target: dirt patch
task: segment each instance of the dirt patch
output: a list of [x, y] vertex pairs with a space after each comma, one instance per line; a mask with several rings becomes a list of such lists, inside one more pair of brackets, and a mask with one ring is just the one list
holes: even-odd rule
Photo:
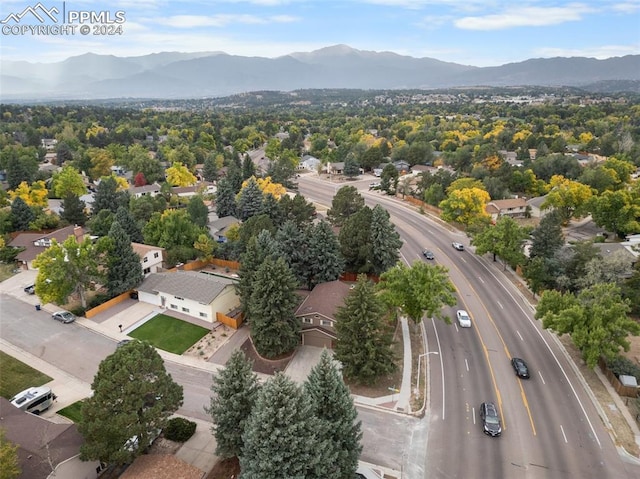
[[206, 479], [238, 479], [240, 472], [240, 466], [237, 457], [226, 459], [217, 462], [213, 468], [207, 476]]
[[149, 449], [148, 454], [168, 455], [172, 455], [176, 453], [184, 443], [181, 443], [169, 440], [163, 437], [157, 438]]
[[196, 357], [207, 361], [213, 354], [219, 348], [226, 343], [236, 330], [224, 324], [221, 324], [212, 331], [208, 333], [196, 343], [183, 353], [184, 356]]
[[242, 345], [240, 349], [244, 352], [246, 357], [253, 362], [253, 371], [259, 373], [273, 375], [278, 372], [284, 371], [293, 357], [293, 353], [281, 358], [277, 358], [273, 360], [269, 360], [259, 355], [254, 346], [250, 338], [248, 338]]

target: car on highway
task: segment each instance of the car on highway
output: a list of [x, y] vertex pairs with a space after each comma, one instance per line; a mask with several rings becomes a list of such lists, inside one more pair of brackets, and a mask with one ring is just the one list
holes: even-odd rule
[[426, 248], [423, 252], [423, 256], [428, 260], [433, 260], [435, 259], [434, 254], [433, 252], [427, 249]]
[[52, 318], [56, 320], [66, 324], [74, 322], [76, 318], [73, 314], [67, 311], [62, 310], [56, 312], [52, 314]]
[[495, 404], [491, 402], [483, 402], [480, 406], [480, 415], [483, 425], [483, 432], [488, 435], [494, 437], [500, 436], [502, 431], [501, 426], [501, 422]]
[[527, 365], [523, 359], [515, 357], [511, 358], [511, 363], [514, 369], [516, 374], [519, 378], [526, 379], [530, 379], [530, 374]]
[[463, 328], [470, 328], [471, 326], [471, 319], [468, 313], [464, 310], [457, 310], [456, 315], [459, 326]]
[[454, 248], [455, 249], [459, 251], [463, 251], [464, 249], [464, 245], [458, 242], [453, 242], [452, 245]]
[[31, 284], [24, 287], [24, 292], [30, 295], [34, 295], [35, 293], [35, 284]]

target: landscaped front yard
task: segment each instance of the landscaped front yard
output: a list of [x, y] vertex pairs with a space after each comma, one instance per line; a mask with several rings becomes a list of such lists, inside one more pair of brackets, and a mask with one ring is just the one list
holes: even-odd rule
[[147, 341], [156, 348], [176, 354], [182, 354], [194, 344], [207, 334], [210, 330], [163, 314], [158, 314], [133, 331], [128, 335], [139, 340]]
[[51, 381], [52, 378], [36, 370], [24, 363], [1, 351], [0, 352], [0, 396], [10, 400], [16, 394], [30, 387], [34, 387], [41, 386]]

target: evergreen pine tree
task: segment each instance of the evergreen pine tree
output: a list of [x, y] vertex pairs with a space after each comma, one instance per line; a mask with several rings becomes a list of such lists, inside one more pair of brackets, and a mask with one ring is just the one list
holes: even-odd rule
[[243, 180], [246, 180], [254, 176], [255, 176], [255, 166], [251, 158], [248, 154], [245, 154], [242, 164], [242, 174]]
[[336, 326], [337, 340], [334, 352], [336, 357], [343, 365], [343, 372], [344, 376], [366, 384], [371, 384], [380, 376], [394, 371], [395, 364], [391, 348], [392, 338], [392, 332], [384, 319], [384, 307], [376, 295], [373, 283], [369, 281], [365, 275], [360, 275], [354, 288], [345, 299], [345, 305], [339, 308], [336, 314]]
[[323, 434], [323, 439], [327, 440], [328, 448], [325, 452], [327, 465], [333, 466], [329, 476], [338, 479], [354, 479], [362, 446], [360, 442], [362, 438], [361, 423], [357, 418], [357, 412], [349, 391], [342, 378], [329, 351], [323, 350], [320, 361], [311, 371], [305, 384], [305, 391], [312, 399], [315, 415], [324, 424], [320, 430]]
[[376, 205], [372, 210], [370, 231], [371, 257], [372, 273], [379, 275], [395, 265], [399, 259], [399, 251], [403, 243], [400, 239], [400, 235], [395, 231], [395, 226], [391, 223], [389, 214], [381, 205]]
[[112, 223], [109, 234], [112, 244], [108, 254], [108, 268], [106, 286], [111, 295], [115, 296], [130, 290], [138, 286], [143, 281], [143, 274], [139, 256], [133, 251], [129, 237], [120, 223], [117, 220]]
[[29, 224], [37, 218], [33, 211], [21, 197], [16, 197], [11, 204], [11, 217], [13, 229], [15, 231], [25, 231], [29, 230]]
[[242, 309], [249, 321], [251, 319], [250, 314], [249, 305], [256, 273], [259, 268], [268, 256], [275, 255], [275, 244], [271, 235], [268, 231], [264, 230], [255, 237], [249, 240], [247, 248], [245, 252], [240, 259], [239, 280], [236, 286], [236, 290], [240, 299]]
[[128, 236], [131, 242], [138, 243], [143, 243], [144, 241], [141, 229], [127, 208], [120, 206], [116, 212], [115, 219], [121, 226]]
[[215, 159], [213, 155], [209, 155], [204, 161], [203, 172], [203, 176], [205, 181], [210, 182], [215, 182], [218, 178], [218, 170]]
[[247, 182], [246, 186], [244, 186], [240, 192], [237, 204], [238, 218], [245, 222], [247, 219], [260, 213], [264, 201], [263, 194], [254, 178], [252, 176]]
[[262, 386], [251, 414], [247, 422], [243, 436], [244, 446], [240, 460], [241, 478], [278, 479], [288, 478], [321, 479], [331, 478], [331, 464], [327, 464], [322, 460], [324, 456], [323, 449], [324, 443], [317, 438], [317, 431], [321, 423], [313, 414], [313, 406], [310, 397], [303, 393], [303, 389], [282, 373], [278, 373]]
[[233, 190], [232, 184], [226, 179], [222, 179], [218, 182], [216, 196], [216, 212], [219, 218], [230, 216], [236, 216], [236, 210], [235, 193]]
[[[276, 227], [280, 227], [284, 220], [282, 211], [280, 206], [280, 202], [271, 194], [265, 194], [263, 202], [262, 207], [259, 214], [268, 216]], [[286, 197], [288, 198], [288, 195], [284, 195], [283, 198]]]
[[208, 220], [208, 209], [203, 200], [201, 196], [197, 195], [191, 198], [187, 206], [187, 211], [193, 223], [201, 227], [206, 227]]
[[213, 422], [212, 431], [216, 440], [216, 455], [225, 458], [241, 455], [243, 444], [242, 438], [247, 420], [253, 409], [259, 388], [257, 377], [252, 370], [252, 363], [241, 350], [236, 350], [231, 355], [224, 368], [213, 375], [213, 383], [211, 387], [212, 395], [209, 408], [205, 407], [206, 412], [211, 416]]
[[294, 222], [287, 220], [275, 234], [276, 253], [278, 257], [282, 257], [296, 278], [299, 284], [304, 284], [308, 267], [307, 260], [308, 259], [306, 237], [299, 229]]
[[370, 232], [372, 211], [367, 205], [348, 218], [341, 229], [339, 235], [340, 251], [345, 261], [345, 267], [347, 271], [358, 273], [366, 273], [370, 272], [372, 268], [371, 259], [372, 254], [371, 247], [371, 236]]
[[328, 210], [327, 215], [330, 222], [335, 226], [342, 226], [346, 220], [348, 218], [364, 207], [364, 199], [355, 187], [351, 186], [342, 186], [332, 200], [332, 207]]
[[275, 260], [269, 257], [264, 260], [256, 272], [249, 304], [251, 327], [251, 336], [255, 347], [260, 355], [270, 358], [293, 351], [299, 342], [300, 323], [293, 313], [299, 301], [295, 292], [296, 286], [296, 279], [282, 258]]
[[112, 176], [101, 178], [101, 179], [96, 189], [92, 210], [96, 214], [102, 210], [108, 210], [115, 213], [120, 206], [127, 207], [128, 205], [129, 196], [127, 192], [121, 191], [117, 191], [118, 186], [116, 180]]
[[328, 223], [322, 221], [316, 225], [312, 225], [306, 230], [307, 242], [308, 244], [305, 275], [305, 284], [310, 291], [316, 285], [322, 283], [336, 280], [344, 270], [344, 260], [341, 255], [340, 250], [340, 245], [337, 238]]
[[564, 245], [564, 236], [562, 232], [562, 219], [560, 215], [557, 211], [553, 211], [543, 217], [540, 221], [538, 227], [531, 232], [532, 242], [529, 254], [530, 258], [540, 257], [549, 259], [553, 257], [558, 250]]
[[62, 204], [62, 210], [59, 217], [71, 225], [75, 225], [84, 226], [88, 220], [84, 210], [86, 206], [85, 202], [81, 200], [78, 196], [72, 193], [68, 193], [64, 198]]
[[345, 161], [344, 166], [344, 174], [347, 178], [352, 179], [359, 175], [360, 169], [357, 160], [350, 155], [349, 155]]

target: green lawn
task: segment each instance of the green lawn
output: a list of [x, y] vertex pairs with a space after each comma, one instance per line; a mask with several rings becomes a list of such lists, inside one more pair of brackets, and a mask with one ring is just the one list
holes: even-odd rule
[[78, 401], [58, 411], [57, 413], [71, 420], [75, 423], [79, 423], [81, 416], [81, 408], [84, 401]]
[[30, 387], [40, 386], [53, 380], [52, 378], [27, 365], [0, 350], [0, 396], [10, 400], [15, 394]]
[[210, 331], [208, 329], [168, 316], [162, 314], [158, 314], [138, 328], [129, 333], [130, 336], [140, 340], [147, 341], [155, 347], [170, 352], [177, 354], [181, 354], [203, 337]]

